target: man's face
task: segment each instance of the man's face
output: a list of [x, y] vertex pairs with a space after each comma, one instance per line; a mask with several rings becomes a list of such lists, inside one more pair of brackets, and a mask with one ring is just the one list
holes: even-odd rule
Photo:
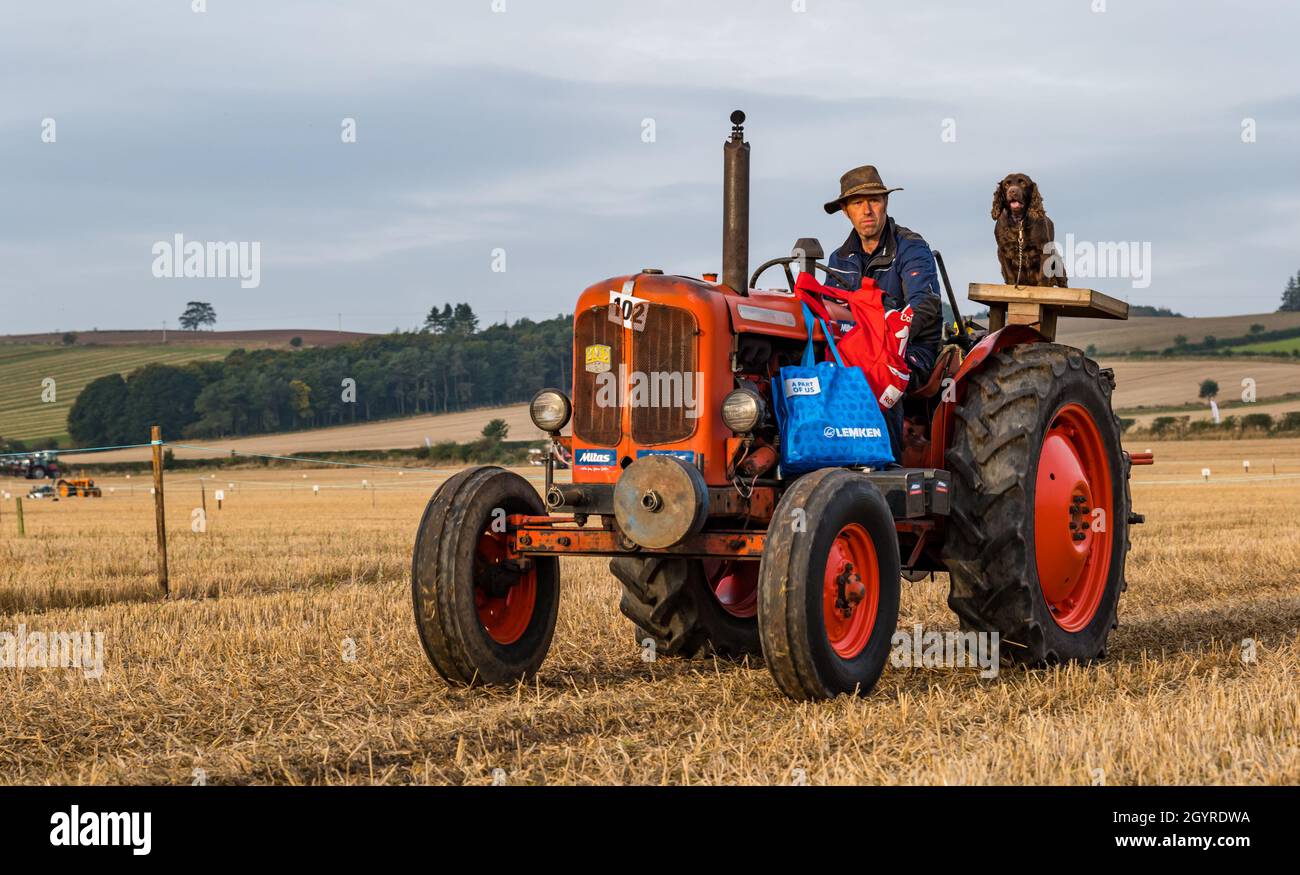
[[851, 197], [844, 202], [843, 210], [859, 235], [869, 239], [879, 235], [885, 225], [888, 195], [867, 195]]

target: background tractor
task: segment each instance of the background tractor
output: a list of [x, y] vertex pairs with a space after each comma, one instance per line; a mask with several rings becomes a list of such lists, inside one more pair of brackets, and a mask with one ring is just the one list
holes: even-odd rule
[[[990, 331], [955, 319], [932, 378], [905, 398], [905, 448], [901, 466], [882, 470], [827, 468], [795, 477], [782, 476], [770, 384], [781, 366], [797, 363], [807, 339], [794, 272], [826, 271], [817, 240], [800, 239], [792, 255], [770, 260], [747, 278], [749, 150], [738, 111], [724, 149], [723, 277], [668, 276], [652, 268], [594, 283], [579, 296], [575, 312], [573, 386], [540, 391], [531, 402], [532, 418], [572, 466], [572, 483], [555, 483], [548, 463], [544, 499], [522, 476], [493, 466], [458, 472], [434, 493], [420, 523], [411, 567], [414, 611], [421, 642], [436, 671], [455, 684], [512, 683], [539, 670], [557, 622], [561, 556], [607, 556], [622, 588], [621, 606], [639, 642], [670, 656], [762, 654], [779, 688], [796, 699], [869, 692], [885, 666], [899, 611], [900, 577], [947, 570], [952, 584], [948, 600], [964, 629], [1000, 633], [1003, 653], [1028, 664], [1100, 658], [1116, 620], [1133, 515], [1128, 490], [1129, 465], [1151, 461], [1124, 453], [1111, 400], [1114, 375], [1076, 349], [1053, 343], [1057, 315], [1127, 318], [1127, 306], [1090, 290], [971, 285], [971, 298], [990, 304]], [[764, 270], [782, 266], [788, 290], [755, 289]], [[935, 254], [950, 303], [958, 311], [940, 254]], [[849, 310], [831, 302], [832, 317], [848, 323]]]
[[80, 477], [69, 479], [59, 479], [56, 484], [56, 488], [60, 497], [102, 497], [102, 491], [91, 478]]
[[60, 469], [57, 453], [50, 451], [40, 451], [21, 455], [12, 455], [0, 460], [0, 470], [7, 475], [27, 479], [56, 479], [60, 474]]

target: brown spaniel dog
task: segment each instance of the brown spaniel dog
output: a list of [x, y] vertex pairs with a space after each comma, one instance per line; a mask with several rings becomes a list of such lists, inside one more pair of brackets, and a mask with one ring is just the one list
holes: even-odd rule
[[993, 198], [991, 215], [994, 220], [999, 262], [1005, 284], [1020, 286], [1050, 286], [1069, 287], [1063, 262], [1059, 255], [1054, 257], [1054, 224], [1045, 212], [1042, 198], [1036, 183], [1024, 173], [1010, 173], [999, 183]]

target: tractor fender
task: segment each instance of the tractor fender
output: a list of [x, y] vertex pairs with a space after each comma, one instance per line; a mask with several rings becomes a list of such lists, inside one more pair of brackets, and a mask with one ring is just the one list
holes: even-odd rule
[[1046, 338], [1037, 330], [1027, 325], [1008, 325], [984, 337], [965, 358], [953, 378], [958, 387], [962, 385], [964, 377], [981, 366], [988, 356], [1006, 347], [1024, 343], [1047, 342]]
[[1046, 338], [1035, 329], [1026, 325], [1009, 325], [985, 336], [965, 357], [949, 383], [945, 380], [945, 386], [953, 387], [954, 395], [950, 397], [945, 391], [944, 402], [936, 409], [931, 426], [931, 442], [926, 454], [925, 466], [944, 469], [946, 463], [946, 453], [952, 441], [954, 424], [952, 408], [964, 398], [965, 378], [981, 367], [989, 356], [1002, 349], [1016, 344], [1046, 342]]

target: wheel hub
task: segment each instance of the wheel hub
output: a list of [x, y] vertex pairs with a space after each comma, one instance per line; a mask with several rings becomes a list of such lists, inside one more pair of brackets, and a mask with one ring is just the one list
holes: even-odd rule
[[488, 531], [484, 533], [479, 541], [475, 559], [477, 581], [474, 591], [475, 606], [481, 623], [492, 639], [502, 645], [512, 644], [522, 637], [531, 622], [537, 595], [537, 578], [535, 566], [526, 559], [518, 563], [509, 559], [504, 535]]
[[837, 594], [835, 606], [844, 618], [851, 618], [854, 609], [865, 597], [866, 589], [859, 576], [855, 573], [851, 562], [844, 562], [839, 573], [836, 577]]
[[855, 658], [865, 649], [875, 625], [879, 599], [878, 561], [870, 535], [861, 525], [849, 524], [840, 531], [832, 543], [827, 559], [823, 581], [823, 618], [829, 643], [836, 654], [845, 660]]
[[1088, 521], [1084, 521], [1081, 508], [1091, 502], [1091, 491], [1077, 453], [1062, 434], [1050, 434], [1043, 444], [1038, 475], [1037, 514], [1038, 531], [1037, 540], [1040, 555], [1039, 574], [1042, 587], [1050, 605], [1061, 601], [1069, 595], [1089, 554]]
[[[1089, 412], [1078, 404], [1070, 404], [1057, 413], [1041, 445], [1036, 478], [1034, 514], [1035, 552], [1039, 582], [1045, 601], [1056, 623], [1068, 631], [1079, 631], [1094, 617], [1108, 575], [1111, 539], [1105, 514], [1112, 509], [1109, 462], [1098, 429]], [[1102, 508], [1097, 524], [1094, 528], [1094, 508]]]

